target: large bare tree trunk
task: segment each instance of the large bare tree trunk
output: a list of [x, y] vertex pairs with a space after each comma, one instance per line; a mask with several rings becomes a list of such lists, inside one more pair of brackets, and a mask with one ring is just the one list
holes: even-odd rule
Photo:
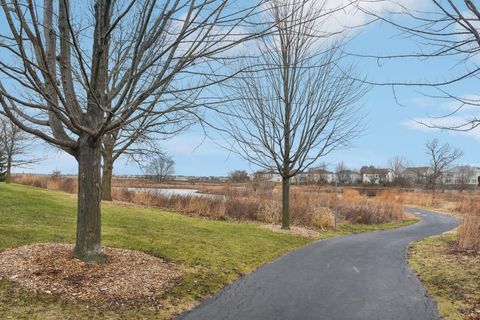
[[290, 210], [289, 199], [290, 183], [290, 179], [286, 177], [282, 178], [282, 229], [289, 229], [290, 227]]
[[[73, 255], [84, 261], [104, 262], [100, 243], [101, 197], [101, 142], [103, 136], [127, 127], [137, 136], [156, 135], [151, 125], [166, 118], [178, 124], [182, 115], [172, 115], [183, 109], [197, 119], [197, 111], [204, 103], [186, 103], [188, 97], [194, 97], [208, 86], [217, 83], [217, 79], [211, 81], [211, 72], [207, 72], [202, 78], [200, 72], [192, 85], [183, 90], [182, 75], [224, 58], [223, 52], [230, 51], [233, 46], [257, 36], [248, 32], [232, 40], [215, 26], [220, 25], [232, 33], [261, 7], [257, 4], [231, 11], [233, 0], [217, 1], [204, 0], [168, 1], [151, 0], [141, 1], [127, 1], [97, 0], [93, 1], [45, 0], [41, 1], [0, 1], [2, 23], [0, 38], [9, 40], [0, 46], [0, 56], [5, 55], [12, 59], [7, 68], [0, 67], [0, 105], [2, 115], [6, 115], [20, 129], [64, 150], [75, 157], [78, 162], [78, 210], [76, 244]], [[78, 15], [70, 10], [75, 1], [74, 11], [81, 2], [86, 15]], [[161, 124], [161, 130], [172, 131]], [[177, 21], [181, 21], [178, 26], [171, 26]], [[114, 151], [113, 162], [118, 157]], [[121, 146], [128, 148], [128, 141]]]
[[101, 263], [105, 261], [105, 257], [102, 253], [101, 244], [101, 198], [101, 143], [100, 139], [94, 139], [87, 135], [80, 137], [80, 145], [78, 157], [78, 202], [77, 225], [76, 244], [74, 252], [75, 257], [84, 261]]
[[114, 163], [113, 156], [114, 142], [109, 139], [105, 135], [103, 146], [104, 147], [103, 154], [103, 162], [102, 185], [102, 200], [108, 201], [112, 201], [112, 185], [113, 163]]

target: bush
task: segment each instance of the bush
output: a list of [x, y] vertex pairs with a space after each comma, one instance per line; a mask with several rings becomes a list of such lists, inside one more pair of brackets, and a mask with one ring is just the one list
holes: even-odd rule
[[458, 237], [458, 245], [461, 250], [470, 251], [480, 254], [480, 209], [474, 199], [470, 198], [469, 200], [464, 200], [460, 205], [463, 211], [467, 213], [464, 216], [461, 224], [459, 228]]

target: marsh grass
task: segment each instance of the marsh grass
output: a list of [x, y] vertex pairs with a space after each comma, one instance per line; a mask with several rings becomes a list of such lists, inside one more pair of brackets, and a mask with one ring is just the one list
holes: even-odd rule
[[[169, 210], [193, 216], [199, 216], [211, 219], [224, 220], [256, 221], [271, 224], [278, 224], [281, 220], [281, 190], [275, 183], [264, 181], [254, 181], [244, 184], [198, 184], [194, 186], [207, 195], [203, 196], [193, 195], [189, 196], [148, 192], [131, 192], [126, 188], [128, 181], [120, 180], [114, 184], [124, 186], [114, 188], [112, 194], [114, 200]], [[337, 208], [339, 223], [356, 224], [378, 224], [399, 221], [405, 218], [403, 210], [403, 199], [393, 191], [384, 191], [373, 197], [361, 194], [357, 190], [349, 189], [341, 189], [335, 201], [336, 196], [331, 187], [309, 186], [293, 186], [290, 199], [291, 211], [291, 221], [293, 225], [312, 228], [318, 228], [324, 230], [333, 228], [334, 224], [333, 209]], [[77, 185], [75, 179], [70, 177], [63, 177], [57, 174], [50, 176], [18, 176], [13, 180], [17, 183], [66, 192], [75, 193]], [[142, 184], [141, 180], [132, 182], [134, 186], [148, 186], [147, 181]]]
[[452, 213], [456, 215], [461, 221], [458, 231], [457, 240], [458, 249], [475, 253], [480, 255], [480, 193], [477, 191], [466, 191], [462, 192], [452, 191], [446, 191], [437, 193], [434, 203], [431, 200], [431, 194], [424, 192], [416, 192], [402, 193], [401, 196], [404, 203]]

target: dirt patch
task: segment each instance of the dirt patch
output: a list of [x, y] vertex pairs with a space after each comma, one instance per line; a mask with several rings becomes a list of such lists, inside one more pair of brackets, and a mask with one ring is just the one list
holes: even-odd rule
[[136, 305], [147, 305], [157, 308], [161, 308], [161, 296], [179, 280], [184, 272], [181, 268], [171, 263], [141, 252], [114, 248], [103, 248], [108, 262], [100, 264], [85, 263], [70, 256], [74, 246], [67, 244], [52, 244], [36, 244], [24, 246], [0, 252], [0, 278], [6, 279], [17, 282], [22, 286], [35, 291], [39, 291], [51, 294], [57, 294], [64, 298], [86, 300], [98, 305], [116, 308], [121, 307], [130, 307]]
[[306, 228], [295, 226], [290, 226], [290, 230], [286, 230], [282, 229], [280, 225], [268, 224], [264, 225], [262, 225], [262, 227], [271, 231], [276, 232], [307, 237], [312, 238], [320, 238], [320, 233], [314, 230], [313, 230]]

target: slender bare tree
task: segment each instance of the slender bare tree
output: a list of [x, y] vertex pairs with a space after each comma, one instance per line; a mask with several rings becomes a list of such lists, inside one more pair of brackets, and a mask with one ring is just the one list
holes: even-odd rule
[[[457, 181], [455, 181], [455, 182], [460, 193], [461, 192], [466, 189], [470, 185], [472, 181], [471, 180], [475, 175], [475, 170], [472, 166], [468, 165], [462, 165], [457, 168], [458, 176]], [[476, 184], [477, 177], [475, 177], [475, 181], [474, 181]]]
[[86, 261], [104, 261], [101, 245], [101, 164], [102, 140], [104, 136], [148, 116], [163, 115], [172, 108], [163, 109], [164, 103], [177, 99], [181, 94], [219, 80], [223, 59], [228, 59], [230, 49], [242, 42], [259, 35], [241, 33], [259, 7], [260, 3], [233, 5], [233, 0], [192, 0], [162, 1], [158, 0], [126, 1], [96, 0], [73, 2], [69, 0], [0, 0], [7, 28], [0, 29], [0, 75], [0, 101], [3, 111], [18, 127], [73, 155], [78, 162], [78, 207], [76, 243], [73, 256]]
[[393, 178], [392, 183], [393, 185], [402, 187], [407, 186], [409, 182], [407, 176], [406, 177], [407, 162], [404, 156], [397, 155], [395, 156], [389, 160], [388, 165], [389, 168], [393, 174]]
[[258, 45], [260, 56], [243, 62], [247, 67], [247, 72], [241, 77], [235, 79], [235, 83], [230, 87], [229, 95], [235, 99], [228, 111], [230, 116], [226, 118], [226, 130], [233, 142], [231, 148], [247, 160], [263, 168], [277, 172], [282, 178], [282, 228], [288, 229], [290, 225], [289, 197], [290, 179], [313, 164], [320, 158], [340, 146], [345, 146], [358, 134], [360, 127], [359, 109], [355, 105], [365, 92], [365, 87], [351, 79], [353, 69], [347, 66], [341, 73], [336, 66], [342, 62], [341, 43], [326, 29], [322, 29], [335, 9], [326, 9], [324, 1], [292, 0], [274, 0], [268, 2], [265, 20], [271, 21], [275, 32], [259, 40]]
[[115, 130], [104, 135], [102, 141], [103, 146], [102, 151], [103, 164], [102, 169], [102, 200], [112, 201], [112, 179], [114, 163], [122, 156], [127, 159], [127, 161], [135, 163], [141, 168], [146, 165], [149, 161], [163, 154], [159, 152], [160, 148], [158, 142], [168, 139], [185, 130], [193, 123], [194, 118], [190, 117], [188, 113], [176, 112], [172, 111], [160, 116], [150, 117], [146, 117], [127, 126]]
[[165, 182], [168, 176], [172, 175], [174, 172], [174, 167], [175, 163], [173, 159], [168, 155], [162, 151], [158, 150], [156, 156], [152, 158], [145, 168], [145, 172], [147, 176], [156, 182]]
[[340, 185], [346, 184], [350, 182], [350, 175], [348, 171], [348, 168], [343, 161], [342, 161], [338, 163], [335, 168], [335, 175], [337, 183], [342, 184]]
[[432, 190], [432, 204], [435, 199], [435, 195], [437, 187], [440, 182], [441, 178], [453, 162], [460, 158], [464, 154], [461, 150], [453, 148], [447, 143], [442, 145], [440, 145], [437, 139], [431, 140], [433, 141], [428, 141], [425, 145], [425, 152], [429, 158], [430, 166], [430, 170], [427, 175], [427, 183], [428, 187]]
[[6, 170], [7, 165], [6, 162], [7, 162], [6, 158], [5, 153], [2, 147], [0, 145], [0, 182], [2, 182], [5, 180]]
[[0, 149], [3, 150], [3, 154], [5, 158], [5, 165], [6, 169], [5, 174], [5, 181], [7, 184], [11, 182], [11, 172], [13, 168], [23, 167], [31, 165], [39, 161], [41, 159], [32, 157], [30, 150], [34, 143], [34, 137], [28, 134], [23, 131], [6, 117], [0, 116]]

